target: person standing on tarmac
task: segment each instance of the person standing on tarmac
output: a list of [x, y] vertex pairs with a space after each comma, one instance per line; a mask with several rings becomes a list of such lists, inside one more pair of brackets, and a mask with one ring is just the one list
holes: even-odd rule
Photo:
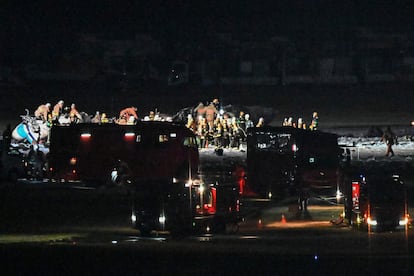
[[241, 141], [243, 141], [244, 142], [246, 138], [246, 124], [245, 115], [244, 111], [240, 111], [239, 114], [239, 116], [236, 121], [238, 126], [240, 130], [240, 135]]
[[206, 122], [209, 128], [212, 129], [214, 128], [214, 121], [218, 113], [218, 111], [213, 103], [211, 103], [211, 104], [205, 107], [205, 114]]
[[246, 132], [248, 128], [253, 127], [254, 127], [254, 124], [252, 120], [250, 120], [250, 116], [249, 114], [245, 114], [245, 130]]
[[388, 157], [391, 153], [391, 157], [394, 156], [394, 152], [392, 148], [396, 139], [396, 137], [392, 130], [391, 129], [389, 125], [384, 132], [383, 137], [382, 135], [381, 141], [385, 142], [387, 146], [386, 155], [384, 156]]

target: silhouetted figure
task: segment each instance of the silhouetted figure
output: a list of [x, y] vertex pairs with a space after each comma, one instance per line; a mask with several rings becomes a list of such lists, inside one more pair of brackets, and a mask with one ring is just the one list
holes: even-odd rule
[[387, 146], [386, 155], [384, 155], [388, 157], [389, 155], [394, 156], [394, 152], [392, 148], [393, 144], [394, 145], [396, 137], [389, 126], [388, 126], [384, 132], [383, 137], [382, 135], [381, 141], [383, 141], [385, 142]]

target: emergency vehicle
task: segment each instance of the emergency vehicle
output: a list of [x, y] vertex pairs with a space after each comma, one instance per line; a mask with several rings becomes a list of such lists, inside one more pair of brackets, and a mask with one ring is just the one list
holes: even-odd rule
[[196, 230], [214, 231], [225, 230], [230, 226], [234, 231], [238, 224], [238, 193], [236, 188], [217, 184], [212, 185], [203, 183], [199, 177], [199, 155], [195, 134], [183, 125], [169, 122], [145, 121], [139, 121], [136, 125], [100, 124], [89, 123], [66, 126], [53, 126], [51, 129], [48, 159], [50, 178], [56, 182], [79, 182], [85, 185], [124, 185], [130, 189], [132, 206], [131, 218], [133, 227], [139, 229], [142, 235], [148, 235], [154, 230], [164, 230], [176, 233], [184, 233]]
[[383, 168], [371, 168], [363, 172], [355, 172], [345, 178], [344, 193], [345, 193], [344, 208], [345, 217], [351, 225], [372, 231], [392, 230], [397, 229], [403, 229], [409, 225], [409, 218], [406, 191], [403, 181], [399, 175], [391, 173]]
[[268, 126], [264, 127], [258, 127], [248, 128], [247, 133], [247, 188], [257, 194], [258, 197], [268, 199], [281, 199], [294, 194], [301, 193], [307, 193], [327, 197], [335, 197], [339, 187], [338, 177], [339, 173], [339, 163], [340, 149], [337, 143], [337, 136], [334, 134], [291, 127], [275, 127]]
[[240, 212], [239, 196], [237, 188], [233, 186], [214, 184], [207, 185], [197, 181], [189, 181], [185, 183], [179, 182], [170, 184], [162, 183], [151, 183], [151, 185], [137, 186], [135, 193], [131, 219], [135, 228], [140, 230], [141, 235], [145, 236], [150, 235], [152, 231], [168, 231], [174, 235], [180, 235], [188, 233], [234, 233], [238, 231], [238, 225], [241, 220], [239, 210]]
[[142, 121], [135, 125], [121, 125], [112, 123], [102, 124], [86, 123], [67, 126], [52, 126], [50, 136], [50, 147], [48, 159], [50, 178], [60, 182], [65, 181], [78, 181], [92, 185], [99, 185], [111, 182], [130, 181], [139, 182], [164, 179], [183, 178], [197, 173], [199, 160], [198, 151], [195, 137], [193, 133], [183, 126], [165, 122], [146, 122]]

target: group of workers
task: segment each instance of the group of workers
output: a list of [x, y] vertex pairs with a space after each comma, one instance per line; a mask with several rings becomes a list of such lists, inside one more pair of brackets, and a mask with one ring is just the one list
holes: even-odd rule
[[[38, 106], [33, 115], [38, 119], [48, 123], [49, 125], [56, 124], [71, 124], [83, 122], [102, 123], [116, 123], [124, 125], [127, 124], [136, 124], [138, 120], [137, 108], [133, 106], [122, 109], [119, 113], [119, 118], [108, 118], [107, 113], [102, 113], [98, 111], [90, 118], [87, 115], [86, 119], [77, 109], [76, 106], [73, 102], [70, 107], [64, 107], [64, 100], [59, 100], [52, 109], [50, 103], [42, 104]], [[144, 116], [144, 120], [161, 120], [157, 112], [151, 111], [148, 116]], [[61, 116], [65, 117], [67, 120], [60, 120]]]
[[[213, 145], [221, 148], [239, 148], [241, 144], [245, 141], [247, 128], [252, 127], [261, 127], [265, 124], [263, 116], [259, 118], [256, 124], [250, 119], [250, 115], [241, 110], [237, 116], [231, 113], [220, 110], [219, 101], [216, 97], [213, 101], [206, 105], [201, 103], [193, 110], [192, 114], [188, 114], [187, 119], [186, 126], [194, 132], [197, 136], [200, 148], [205, 148], [209, 145]], [[64, 108], [64, 100], [59, 100], [52, 108], [50, 103], [43, 104], [38, 107], [34, 113], [35, 117], [51, 124], [60, 124], [59, 118], [63, 115], [70, 120], [64, 122], [70, 123], [68, 124], [83, 122], [84, 119], [73, 102], [70, 107]], [[112, 122], [124, 125], [127, 124], [136, 124], [139, 118], [137, 112], [137, 108], [132, 106], [121, 110], [118, 118], [109, 119], [105, 113], [101, 113], [97, 111], [94, 116], [90, 118], [90, 122], [95, 123], [107, 123]], [[306, 129], [307, 127], [302, 118], [298, 118], [297, 125], [291, 117], [284, 119], [283, 126], [291, 126]], [[318, 130], [318, 112], [313, 112], [312, 120], [309, 129], [314, 130]], [[144, 120], [159, 120], [157, 112], [151, 111], [148, 116], [144, 116]]]
[[[293, 118], [291, 117], [287, 118], [284, 118], [284, 120], [282, 124], [282, 126], [288, 126], [303, 129], [307, 129], [307, 125], [306, 124], [303, 120], [303, 118], [298, 118], [297, 123], [293, 121]], [[311, 122], [309, 126], [309, 130], [317, 130], [318, 128], [319, 119], [318, 114], [317, 112], [313, 112]]]
[[186, 126], [196, 134], [198, 141], [199, 148], [205, 148], [211, 145], [221, 148], [239, 148], [241, 144], [246, 138], [246, 132], [247, 128], [256, 126], [257, 127], [264, 126], [264, 119], [261, 117], [256, 125], [252, 121], [249, 114], [245, 114], [245, 111], [240, 111], [238, 117], [229, 112], [220, 111], [218, 99], [214, 99], [211, 103], [205, 105], [202, 103], [195, 107], [192, 114], [188, 114], [187, 119]]
[[69, 108], [64, 108], [64, 100], [59, 100], [52, 109], [50, 103], [42, 104], [38, 106], [34, 113], [35, 117], [51, 124], [58, 124], [59, 117], [64, 114], [67, 114], [71, 123], [76, 123], [82, 121], [82, 117], [76, 107], [76, 106], [73, 102]]

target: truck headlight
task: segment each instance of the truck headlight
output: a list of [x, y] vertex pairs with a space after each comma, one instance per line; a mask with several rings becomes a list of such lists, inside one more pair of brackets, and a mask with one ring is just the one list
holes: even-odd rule
[[373, 219], [369, 217], [367, 219], [367, 224], [369, 225], [376, 226], [377, 224], [377, 220]]
[[158, 219], [159, 223], [161, 224], [165, 224], [166, 218], [164, 215], [160, 215]]
[[399, 220], [399, 224], [400, 226], [404, 226], [408, 224], [408, 217], [405, 217]]

